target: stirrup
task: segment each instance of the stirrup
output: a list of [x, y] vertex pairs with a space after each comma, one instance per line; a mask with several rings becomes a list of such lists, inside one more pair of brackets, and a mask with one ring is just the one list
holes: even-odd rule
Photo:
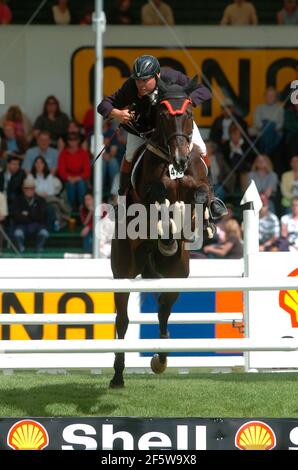
[[216, 220], [228, 214], [228, 211], [225, 204], [221, 199], [215, 197], [211, 200], [210, 205], [210, 207], [209, 208], [211, 216], [213, 220]]

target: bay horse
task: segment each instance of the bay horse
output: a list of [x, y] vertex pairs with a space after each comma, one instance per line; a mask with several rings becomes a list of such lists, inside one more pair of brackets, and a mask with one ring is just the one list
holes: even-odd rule
[[[128, 204], [141, 203], [146, 207], [153, 205], [158, 209], [178, 204], [183, 210], [183, 204], [202, 204], [204, 208], [204, 229], [210, 239], [216, 231], [208, 216], [208, 209], [212, 195], [204, 162], [201, 159], [198, 147], [192, 144], [193, 113], [190, 95], [197, 85], [197, 77], [194, 77], [186, 87], [166, 83], [158, 78], [158, 100], [156, 106], [156, 128], [142, 151], [142, 156], [138, 158], [138, 165], [132, 176], [132, 186], [127, 195]], [[189, 251], [185, 249], [186, 238], [174, 239], [175, 223], [173, 217], [165, 221], [161, 220], [157, 223], [158, 238], [152, 238], [144, 239], [119, 238], [119, 221], [116, 225], [111, 252], [111, 265], [114, 278], [119, 279], [127, 278], [132, 279], [139, 275], [145, 278], [185, 278], [189, 276]], [[160, 338], [168, 338], [167, 326], [172, 307], [180, 294], [175, 292], [162, 292], [158, 299], [158, 315], [160, 331]], [[116, 317], [116, 332], [119, 339], [124, 339], [129, 322], [127, 311], [129, 293], [115, 293]], [[114, 375], [110, 383], [110, 388], [120, 388], [124, 386], [123, 373], [125, 365], [125, 353], [115, 353]], [[156, 373], [162, 373], [167, 367], [167, 353], [154, 354], [151, 363], [151, 368]], [[126, 214], [122, 221], [126, 227], [130, 219]], [[165, 238], [161, 235], [165, 233], [169, 233]]]

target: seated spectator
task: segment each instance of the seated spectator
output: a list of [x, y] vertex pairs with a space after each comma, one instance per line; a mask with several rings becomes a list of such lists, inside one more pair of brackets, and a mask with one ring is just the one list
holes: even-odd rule
[[9, 156], [16, 156], [20, 159], [23, 160], [28, 145], [26, 139], [23, 137], [16, 137], [15, 123], [12, 121], [5, 121], [3, 127], [3, 136], [1, 140], [0, 147], [0, 167], [5, 168], [7, 160]]
[[160, 0], [153, 0], [142, 6], [141, 13], [141, 21], [143, 25], [164, 25], [165, 23], [169, 25], [173, 25], [175, 24], [173, 12], [171, 7], [166, 3]]
[[284, 0], [284, 5], [282, 10], [277, 13], [277, 24], [282, 25], [298, 25], [298, 12], [297, 1], [295, 0]]
[[118, 149], [117, 144], [117, 139], [116, 134], [109, 121], [104, 121], [103, 126], [103, 131], [105, 150], [102, 155], [102, 171], [104, 194], [109, 196], [111, 189], [111, 187], [116, 176], [120, 170], [120, 165], [117, 156]]
[[42, 156], [46, 161], [52, 175], [56, 173], [58, 161], [58, 150], [51, 147], [51, 139], [49, 131], [41, 131], [38, 136], [36, 140], [37, 140], [37, 146], [31, 148], [27, 150], [23, 163], [23, 169], [28, 173], [30, 172], [32, 167], [35, 160], [38, 156]]
[[281, 234], [288, 242], [289, 247], [289, 251], [298, 252], [298, 197], [293, 197], [291, 204], [291, 214], [285, 215], [281, 218]]
[[285, 142], [288, 155], [298, 154], [298, 138], [297, 140], [298, 132], [298, 104], [292, 104], [289, 108], [285, 110], [284, 121], [284, 126]]
[[250, 25], [257, 25], [258, 21], [257, 13], [255, 8], [253, 4], [244, 0], [234, 0], [234, 3], [229, 5], [225, 8], [223, 16], [220, 23], [222, 25], [231, 25], [235, 26]]
[[294, 155], [291, 159], [290, 164], [291, 170], [286, 172], [282, 174], [281, 181], [281, 187], [282, 199], [281, 203], [285, 214], [291, 212], [291, 201], [294, 197], [298, 197], [298, 155]]
[[70, 11], [68, 7], [68, 0], [56, 0], [56, 4], [52, 6], [52, 10], [53, 18], [54, 23], [58, 25], [67, 25], [71, 23], [71, 15]]
[[253, 179], [260, 194], [261, 192], [268, 198], [269, 202], [270, 211], [275, 213], [275, 205], [274, 201], [278, 187], [278, 179], [277, 175], [273, 170], [271, 161], [267, 155], [258, 155], [254, 161], [252, 167], [252, 169], [248, 176], [248, 185]]
[[0, 191], [5, 193], [7, 197], [9, 212], [11, 207], [17, 197], [18, 198], [22, 193], [22, 188], [23, 182], [26, 176], [25, 172], [21, 168], [21, 161], [19, 157], [15, 156], [9, 156], [7, 162], [6, 170], [1, 172], [0, 173]]
[[62, 190], [62, 184], [60, 180], [51, 174], [48, 166], [45, 160], [41, 155], [35, 159], [31, 173], [35, 181], [35, 191], [38, 196], [42, 197], [46, 201], [48, 210], [48, 225], [51, 230], [58, 231], [66, 226], [70, 216], [70, 207], [66, 204], [62, 198], [58, 197]]
[[84, 12], [83, 16], [80, 21], [80, 25], [92, 25], [93, 21], [92, 16], [94, 9], [91, 5], [87, 5], [84, 10]]
[[80, 219], [83, 226], [84, 226], [80, 234], [83, 239], [83, 248], [84, 252], [90, 253], [92, 252], [93, 238], [93, 230], [94, 208], [94, 201], [92, 193], [88, 191], [84, 196], [84, 200], [83, 204], [80, 208]]
[[[85, 137], [84, 132], [82, 128], [77, 122], [73, 120], [74, 121], [70, 121], [67, 130], [67, 135], [71, 133], [75, 133], [80, 135], [81, 141], [81, 145], [83, 149], [88, 150], [88, 143], [86, 138]], [[60, 138], [58, 142], [58, 151], [61, 152], [65, 147], [66, 143], [65, 139], [61, 138]]]
[[6, 4], [6, 1], [4, 0], [0, 0], [0, 25], [6, 25], [11, 23], [12, 19], [12, 13], [10, 9]]
[[3, 127], [4, 121], [9, 121], [14, 122], [15, 126], [15, 133], [16, 137], [25, 138], [29, 144], [31, 142], [33, 134], [32, 135], [33, 129], [32, 125], [26, 114], [22, 112], [19, 106], [15, 106], [10, 106], [4, 116], [0, 120], [0, 127]]
[[125, 25], [134, 24], [135, 20], [131, 4], [131, 0], [116, 0], [115, 5], [110, 15], [109, 23], [112, 24]]
[[84, 196], [87, 190], [91, 171], [89, 153], [85, 150], [81, 148], [80, 141], [80, 135], [73, 133], [68, 135], [66, 148], [60, 153], [58, 161], [58, 174], [59, 176], [65, 184], [67, 193], [68, 202], [72, 209], [76, 210], [83, 202]]
[[260, 211], [259, 216], [259, 243], [260, 245], [259, 250], [263, 252], [264, 251], [279, 251], [277, 242], [278, 242], [280, 235], [280, 225], [279, 220], [276, 215], [269, 210], [269, 201], [268, 197], [264, 194], [260, 194], [263, 205]]
[[229, 140], [229, 128], [233, 121], [231, 116], [231, 114], [246, 133], [247, 131], [247, 125], [243, 118], [237, 115], [235, 109], [233, 102], [230, 98], [225, 98], [221, 105], [222, 110], [220, 116], [217, 117], [212, 124], [209, 137], [211, 141], [215, 142], [217, 144], [221, 147]]
[[277, 102], [277, 93], [274, 87], [268, 87], [265, 93], [265, 103], [258, 105], [255, 110], [253, 122], [253, 126], [250, 130], [251, 135], [258, 136], [258, 147], [263, 154], [272, 155], [273, 151], [277, 148], [280, 143], [282, 136], [282, 131], [284, 123], [284, 110]]
[[[236, 176], [235, 183], [236, 187], [240, 185], [242, 191], [244, 192], [247, 187], [248, 173], [251, 167], [251, 157], [248, 144], [244, 140], [238, 127], [233, 123], [232, 123], [229, 129], [230, 140], [223, 146], [223, 154], [227, 163]], [[235, 189], [231, 187], [232, 193]]]
[[59, 138], [65, 136], [67, 132], [67, 128], [69, 123], [69, 119], [67, 115], [60, 110], [60, 106], [59, 102], [55, 96], [49, 95], [45, 101], [44, 105], [43, 112], [36, 120], [34, 124], [34, 136], [37, 137], [41, 131], [49, 131], [52, 141], [52, 145], [56, 147]]
[[231, 219], [226, 222], [224, 229], [225, 233], [225, 237], [222, 243], [214, 244], [207, 245], [203, 247], [203, 252], [213, 258], [217, 258], [236, 259], [243, 257], [243, 245], [240, 226], [236, 219]]
[[[219, 152], [216, 144], [211, 141], [207, 141], [206, 144], [207, 152], [209, 163], [209, 177], [213, 187], [215, 195], [221, 199], [224, 199], [226, 195], [229, 191], [231, 184], [230, 178], [225, 181], [231, 171], [229, 167], [224, 159], [223, 155]], [[234, 180], [234, 174], [230, 177]]]
[[38, 253], [42, 252], [45, 242], [49, 236], [49, 233], [46, 228], [46, 204], [43, 199], [35, 194], [35, 185], [34, 178], [29, 174], [23, 182], [23, 194], [16, 199], [12, 208], [11, 213], [13, 221], [13, 232], [17, 247], [22, 254], [25, 250], [25, 240], [29, 237], [36, 237], [36, 250]]
[[2, 231], [4, 230], [3, 226], [3, 222], [4, 222], [8, 214], [7, 201], [6, 195], [5, 193], [0, 191], [0, 236], [0, 253], [2, 253], [3, 243], [3, 233]]

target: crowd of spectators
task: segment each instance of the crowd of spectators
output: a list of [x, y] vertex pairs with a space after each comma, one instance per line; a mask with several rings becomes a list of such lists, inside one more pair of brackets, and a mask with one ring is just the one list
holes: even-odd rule
[[[212, 7], [201, 0], [194, 2], [189, 1], [182, 7], [177, 0], [112, 0], [104, 3], [108, 24], [125, 25], [141, 24], [145, 25], [182, 24], [184, 16], [187, 24], [205, 23], [201, 17], [203, 13]], [[83, 3], [76, 0], [55, 0], [48, 2], [38, 14], [35, 20], [50, 24], [65, 25], [73, 24], [92, 25], [92, 13], [94, 9], [94, 0], [89, 0]], [[222, 25], [238, 26], [263, 24], [261, 18], [263, 11], [258, 12], [259, 2], [242, 0], [223, 0], [220, 5], [216, 5], [216, 9], [213, 13], [213, 20], [210, 24], [218, 22]], [[262, 2], [262, 9], [268, 8], [271, 23], [281, 25], [298, 25], [298, 11], [297, 0], [276, 0], [272, 2]], [[0, 0], [0, 25], [12, 23], [20, 21], [20, 12], [25, 9], [23, 0]], [[189, 17], [185, 14], [189, 10], [194, 11]], [[200, 13], [196, 13], [200, 3]], [[33, 3], [27, 7], [33, 9]], [[220, 18], [216, 19], [219, 12]]]
[[[81, 233], [83, 251], [92, 252], [93, 199], [92, 194], [92, 180], [90, 144], [94, 130], [94, 109], [89, 109], [86, 113], [82, 126], [77, 122], [70, 120], [69, 116], [60, 109], [60, 104], [56, 96], [48, 96], [45, 101], [41, 113], [32, 124], [26, 114], [16, 105], [11, 106], [0, 120], [0, 223], [21, 253], [25, 251], [27, 238], [34, 240], [37, 252], [42, 251], [44, 244], [51, 232], [58, 232], [70, 225], [74, 213], [78, 215], [83, 227]], [[126, 137], [123, 131], [114, 132], [109, 123], [104, 123], [103, 135], [106, 147], [103, 157], [103, 176], [104, 198], [107, 202], [115, 202], [118, 189], [119, 168], [125, 147]], [[106, 215], [103, 219], [102, 230], [111, 230]], [[105, 243], [101, 248], [103, 255], [107, 249]], [[0, 232], [0, 244], [2, 239]]]

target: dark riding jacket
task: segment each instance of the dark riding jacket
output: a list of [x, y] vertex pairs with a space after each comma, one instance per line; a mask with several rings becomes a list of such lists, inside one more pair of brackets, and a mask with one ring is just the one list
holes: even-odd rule
[[[108, 118], [109, 115], [114, 108], [121, 109], [128, 107], [135, 112], [136, 118], [136, 122], [133, 129], [127, 126], [123, 126], [127, 131], [133, 134], [137, 134], [150, 131], [155, 127], [155, 106], [152, 105], [152, 101], [148, 95], [141, 97], [138, 96], [138, 91], [134, 78], [129, 78], [115, 93], [103, 99], [96, 109], [104, 118]], [[185, 74], [167, 67], [165, 68], [161, 68], [161, 80], [182, 86], [188, 85], [190, 78], [185, 75]], [[211, 98], [211, 93], [209, 89], [202, 84], [198, 84], [197, 88], [190, 95], [194, 107]]]

